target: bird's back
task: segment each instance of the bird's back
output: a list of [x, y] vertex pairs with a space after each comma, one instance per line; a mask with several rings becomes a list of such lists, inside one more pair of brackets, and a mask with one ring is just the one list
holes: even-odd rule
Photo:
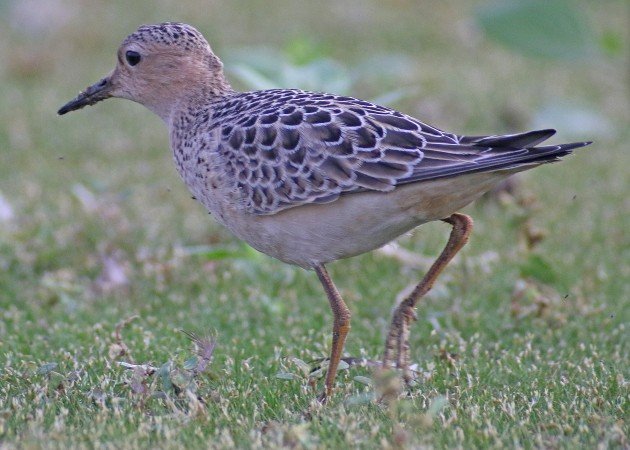
[[[248, 214], [267, 215], [307, 204], [321, 204], [335, 201], [341, 196], [366, 191], [389, 192], [402, 185], [457, 176], [468, 173], [491, 171], [514, 172], [555, 160], [588, 143], [581, 143], [534, 147], [554, 134], [555, 130], [542, 130], [512, 135], [467, 137], [445, 132], [395, 110], [350, 97], [288, 89], [268, 90], [229, 94], [209, 104], [196, 115], [175, 145], [183, 156], [191, 160], [196, 179], [211, 171], [193, 165], [217, 164], [231, 191], [231, 201], [236, 202]], [[187, 156], [185, 151], [198, 153]], [[191, 140], [203, 140], [192, 145]]]

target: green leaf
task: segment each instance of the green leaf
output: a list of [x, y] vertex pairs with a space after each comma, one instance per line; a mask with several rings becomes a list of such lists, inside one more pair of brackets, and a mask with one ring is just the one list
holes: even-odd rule
[[308, 377], [311, 379], [318, 379], [323, 377], [324, 373], [324, 372], [323, 368], [319, 368], [309, 373]]
[[514, 50], [530, 56], [554, 59], [569, 60], [585, 59], [594, 55], [597, 50], [597, 44], [591, 31], [584, 17], [574, 4], [566, 0], [503, 0], [491, 3], [477, 10], [476, 17], [478, 23], [488, 37]]
[[55, 371], [50, 371], [48, 374], [49, 381], [48, 384], [48, 389], [49, 393], [51, 393], [56, 390], [63, 386], [63, 384], [65, 380], [65, 376]]
[[193, 379], [193, 375], [191, 372], [178, 369], [175, 369], [170, 373], [169, 378], [172, 384], [176, 386], [181, 389], [187, 388], [191, 383]]
[[183, 248], [184, 255], [189, 256], [200, 256], [208, 260], [224, 260], [228, 259], [247, 260], [255, 260], [260, 258], [261, 254], [251, 247], [244, 243], [239, 243], [238, 245], [232, 246], [209, 246], [203, 245], [195, 246], [191, 246]]
[[291, 362], [293, 362], [300, 370], [303, 374], [307, 376], [311, 371], [311, 366], [302, 360], [294, 357], [295, 358], [291, 358]]
[[372, 102], [381, 105], [391, 105], [396, 103], [405, 98], [411, 97], [416, 93], [417, 89], [410, 87], [401, 87], [403, 88], [388, 91], [382, 94], [377, 97], [371, 99]]
[[294, 380], [298, 378], [295, 374], [287, 372], [279, 372], [274, 376], [278, 379], [285, 380]]
[[47, 375], [48, 374], [56, 368], [57, 368], [58, 364], [58, 363], [53, 362], [51, 363], [46, 363], [40, 366], [37, 371], [37, 374], [43, 375]]
[[325, 48], [322, 44], [313, 41], [308, 38], [302, 37], [298, 37], [288, 42], [288, 43], [285, 47], [284, 53], [292, 64], [298, 65], [305, 65], [327, 56], [327, 52]]
[[170, 361], [162, 365], [159, 369], [157, 373], [158, 377], [161, 379], [162, 383], [163, 391], [165, 392], [169, 392], [173, 389], [173, 385], [170, 372], [171, 370], [171, 361]]
[[364, 393], [356, 395], [350, 397], [344, 402], [346, 406], [360, 406], [372, 403], [376, 397], [373, 391], [372, 392]]
[[352, 379], [357, 382], [363, 384], [367, 386], [372, 386], [373, 383], [371, 379], [367, 377], [363, 376], [356, 376]]
[[348, 370], [350, 366], [346, 361], [342, 360], [340, 360], [337, 369], [339, 371]]
[[184, 370], [193, 370], [197, 368], [198, 364], [198, 358], [194, 356], [184, 361], [183, 366]]
[[272, 89], [281, 87], [276, 79], [274, 80], [266, 76], [261, 72], [252, 67], [242, 64], [237, 64], [230, 67], [230, 72], [246, 85], [251, 88], [259, 90]]
[[600, 39], [600, 46], [604, 52], [611, 56], [621, 56], [623, 53], [624, 44], [622, 35], [614, 30], [605, 30]]
[[531, 254], [526, 261], [520, 266], [521, 276], [535, 279], [541, 282], [549, 284], [554, 282], [557, 278], [556, 274], [551, 264], [538, 254]]
[[448, 399], [444, 396], [438, 396], [433, 399], [426, 413], [431, 417], [435, 417], [443, 410], [448, 406]]

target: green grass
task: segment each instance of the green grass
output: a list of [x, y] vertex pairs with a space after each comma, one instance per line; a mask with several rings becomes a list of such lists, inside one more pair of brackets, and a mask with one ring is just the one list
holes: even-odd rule
[[[628, 133], [627, 39], [622, 54], [574, 64], [524, 58], [483, 39], [470, 22], [476, 2], [398, 2], [394, 4], [343, 2], [230, 2], [223, 5], [192, 1], [129, 11], [124, 1], [64, 8], [58, 1], [48, 29], [12, 14], [12, 2], [0, 3], [0, 192], [14, 214], [0, 221], [0, 447], [220, 448], [243, 447], [342, 448], [420, 447], [627, 448], [629, 411], [630, 227]], [[167, 147], [167, 134], [161, 122], [139, 106], [116, 100], [59, 119], [54, 112], [62, 104], [110, 69], [118, 42], [139, 24], [168, 19], [187, 20], [201, 29], [221, 56], [254, 43], [288, 49], [296, 38], [310, 40], [320, 52], [351, 67], [364, 63], [371, 53], [404, 55], [411, 61], [410, 72], [382, 81], [368, 77], [355, 83], [353, 95], [372, 98], [399, 85], [417, 89], [393, 106], [442, 127], [468, 133], [523, 131], [545, 104], [569, 102], [596, 112], [609, 126], [593, 136], [561, 135], [557, 141], [592, 137], [597, 143], [560, 163], [524, 174], [516, 198], [487, 199], [465, 209], [477, 222], [471, 241], [418, 308], [419, 321], [412, 326], [412, 360], [420, 365], [420, 379], [409, 391], [401, 387], [396, 377], [379, 376], [367, 368], [353, 366], [339, 374], [335, 396], [324, 408], [313, 402], [323, 383], [309, 378], [302, 365], [328, 355], [332, 314], [315, 275], [247, 251], [194, 202], [175, 173]], [[395, 296], [421, 277], [423, 269], [379, 251], [329, 265], [330, 272], [354, 313], [345, 355], [378, 360]], [[582, 4], [596, 36], [624, 36], [626, 4], [611, 0], [600, 6]], [[448, 226], [435, 222], [399, 239], [399, 246], [420, 256], [436, 256], [447, 238]], [[183, 330], [217, 338], [214, 356], [206, 372], [193, 371], [195, 350]], [[162, 368], [152, 375], [120, 367], [119, 360]], [[124, 273], [119, 284], [107, 282], [107, 265]], [[525, 236], [542, 230], [545, 238], [531, 249]], [[197, 246], [209, 246], [211, 252], [193, 252]]]

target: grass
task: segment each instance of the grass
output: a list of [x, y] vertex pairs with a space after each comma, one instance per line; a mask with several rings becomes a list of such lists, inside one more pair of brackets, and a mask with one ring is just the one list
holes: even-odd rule
[[[422, 447], [623, 448], [628, 446], [628, 345], [630, 261], [627, 146], [629, 114], [623, 55], [575, 65], [523, 58], [483, 39], [469, 22], [475, 2], [396, 3], [392, 5], [303, 2], [278, 3], [237, 1], [209, 8], [205, 2], [158, 3], [149, 10], [127, 10], [127, 3], [85, 4], [71, 9], [51, 0], [41, 4], [47, 20], [38, 21], [35, 10], [23, 17], [13, 2], [2, 2], [0, 58], [0, 316], [0, 446], [8, 448], [64, 447], [157, 448], [206, 447], [378, 448]], [[246, 250], [192, 201], [173, 169], [162, 123], [139, 106], [114, 100], [62, 119], [55, 117], [57, 107], [109, 70], [117, 43], [138, 24], [167, 19], [187, 20], [202, 29], [220, 55], [259, 42], [283, 49], [306, 35], [323, 54], [349, 65], [364, 63], [371, 52], [403, 54], [416, 63], [397, 79], [358, 81], [353, 95], [372, 98], [400, 84], [419, 88], [394, 106], [444, 128], [474, 133], [524, 130], [545, 103], [569, 101], [595, 111], [609, 126], [593, 136], [564, 135], [559, 140], [594, 138], [597, 143], [560, 163], [524, 174], [517, 196], [483, 200], [465, 210], [477, 220], [472, 240], [419, 308], [419, 321], [412, 327], [412, 359], [419, 364], [420, 379], [409, 391], [402, 388], [397, 377], [375, 375], [369, 368], [353, 366], [339, 374], [337, 394], [324, 409], [312, 402], [323, 383], [307, 374], [314, 361], [329, 354], [331, 314], [315, 275]], [[331, 273], [354, 313], [345, 355], [378, 360], [391, 309], [397, 295], [420, 277], [424, 267], [394, 255], [376, 252], [329, 265]], [[399, 240], [400, 247], [416, 255], [435, 256], [446, 239], [448, 227], [432, 223]], [[610, 1], [601, 7], [583, 5], [596, 34], [609, 36], [624, 29], [624, 1]], [[217, 339], [212, 360], [204, 371], [199, 351], [182, 330]], [[120, 361], [153, 366], [157, 371], [121, 368]]]

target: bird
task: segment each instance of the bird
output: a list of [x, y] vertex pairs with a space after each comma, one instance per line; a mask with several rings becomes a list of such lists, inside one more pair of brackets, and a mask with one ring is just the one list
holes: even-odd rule
[[372, 251], [427, 222], [442, 221], [452, 226], [447, 244], [415, 289], [394, 309], [386, 339], [382, 366], [399, 368], [405, 381], [411, 381], [409, 358], [409, 329], [419, 300], [427, 294], [442, 271], [468, 241], [474, 221], [459, 210], [514, 173], [555, 161], [592, 142], [578, 142], [556, 145], [538, 145], [556, 133], [552, 128], [514, 134], [469, 136], [446, 132], [398, 111], [349, 96], [292, 89], [274, 89], [240, 92], [233, 89], [225, 76], [222, 63], [199, 30], [185, 23], [165, 22], [141, 26], [124, 39], [117, 52], [117, 64], [111, 72], [58, 110], [59, 116], [115, 96], [140, 103], [159, 116], [168, 127], [170, 146], [177, 171], [196, 200], [221, 224], [258, 251], [284, 262], [316, 272], [333, 312], [332, 344], [323, 392], [317, 398], [324, 404], [333, 393], [336, 374], [350, 327], [350, 312], [325, 267], [328, 263]]

